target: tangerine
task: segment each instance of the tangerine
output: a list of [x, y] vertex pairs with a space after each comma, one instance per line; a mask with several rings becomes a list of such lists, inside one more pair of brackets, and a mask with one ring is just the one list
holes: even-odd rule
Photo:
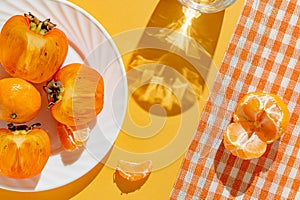
[[125, 179], [129, 181], [138, 181], [149, 176], [151, 172], [152, 162], [153, 161], [149, 160], [142, 162], [139, 163], [135, 162], [131, 162], [123, 160], [120, 160], [118, 165], [115, 171]]
[[22, 79], [18, 78], [4, 78], [0, 80], [0, 120], [15, 123], [23, 123], [28, 121], [34, 118], [38, 113], [40, 109], [41, 105], [41, 98], [40, 94], [36, 88], [30, 83]]
[[240, 157], [243, 159], [249, 159], [261, 157], [265, 152], [268, 144], [272, 143], [277, 140], [282, 136], [288, 125], [289, 121], [289, 112], [287, 107], [281, 98], [274, 94], [270, 94], [261, 92], [251, 92], [246, 95], [239, 101], [233, 116], [233, 122], [229, 124], [224, 134], [224, 144], [226, 149], [230, 150], [232, 154]]
[[63, 147], [66, 151], [73, 151], [79, 148], [84, 145], [84, 143], [88, 140], [90, 132], [90, 128], [86, 125], [74, 126], [70, 126], [57, 122], [56, 127], [60, 141]]

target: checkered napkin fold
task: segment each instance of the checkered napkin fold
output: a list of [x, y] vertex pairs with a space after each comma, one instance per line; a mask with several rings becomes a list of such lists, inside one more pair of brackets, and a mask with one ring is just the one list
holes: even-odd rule
[[[300, 96], [300, 80], [299, 76], [300, 70], [300, 64], [299, 60], [300, 50], [300, 0], [246, 0], [235, 31], [218, 73], [208, 101], [203, 111], [198, 129], [192, 141], [182, 165], [170, 198], [176, 200], [183, 199], [300, 199]], [[240, 98], [251, 91], [262, 91], [276, 94], [282, 98], [287, 105], [291, 115], [289, 125], [284, 135], [277, 141], [269, 145], [266, 153], [260, 158], [249, 160], [243, 160], [234, 156], [224, 148], [222, 139], [224, 131], [230, 122], [233, 112]]]

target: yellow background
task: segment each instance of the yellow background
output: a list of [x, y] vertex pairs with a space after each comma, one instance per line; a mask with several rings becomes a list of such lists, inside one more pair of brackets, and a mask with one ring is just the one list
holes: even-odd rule
[[[185, 154], [183, 153], [177, 160], [169, 165], [159, 170], [154, 171], [140, 189], [127, 194], [122, 194], [113, 179], [115, 170], [111, 167], [101, 163], [87, 174], [78, 180], [63, 187], [48, 191], [33, 193], [22, 193], [0, 190], [0, 199], [54, 199], [61, 200], [65, 199], [80, 200], [84, 200], [105, 199], [109, 200], [126, 199], [140, 199], [144, 200], [151, 199], [168, 199], [174, 183], [176, 179], [183, 159]], [[113, 36], [133, 29], [146, 27], [156, 7], [159, 3], [159, 0], [82, 0], [70, 0], [75, 4], [83, 8], [100, 22], [112, 37]], [[243, 4], [243, 0], [237, 0], [236, 3], [225, 11], [221, 30], [213, 59], [218, 67], [220, 65], [228, 44], [237, 22]], [[127, 137], [119, 136], [115, 144], [126, 146], [130, 145], [130, 141], [127, 141]], [[107, 160], [114, 159], [109, 156], [115, 156], [113, 148], [112, 153], [108, 156]]]

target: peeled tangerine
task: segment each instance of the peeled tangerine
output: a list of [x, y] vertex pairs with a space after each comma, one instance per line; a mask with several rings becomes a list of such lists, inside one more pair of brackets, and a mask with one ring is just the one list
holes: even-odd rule
[[233, 122], [229, 124], [224, 134], [224, 142], [225, 148], [229, 150], [234, 155], [244, 159], [251, 159], [260, 157], [266, 152], [267, 145], [275, 141], [280, 138], [286, 129], [289, 122], [289, 112], [287, 107], [283, 101], [277, 95], [258, 92], [251, 92], [243, 97], [238, 104], [233, 116]]

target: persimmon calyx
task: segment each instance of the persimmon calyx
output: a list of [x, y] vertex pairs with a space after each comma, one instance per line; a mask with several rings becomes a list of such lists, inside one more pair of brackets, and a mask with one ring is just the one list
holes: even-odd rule
[[50, 107], [60, 101], [61, 101], [62, 97], [62, 94], [64, 90], [63, 84], [59, 81], [54, 81], [52, 78], [51, 82], [50, 80], [46, 86], [44, 86], [44, 89], [48, 95], [48, 99], [49, 103], [48, 105], [48, 109], [50, 109]]
[[29, 12], [24, 14], [24, 16], [30, 20], [30, 30], [41, 34], [44, 35], [56, 26], [57, 25], [51, 22], [50, 23], [50, 19], [47, 19], [43, 21], [41, 21], [35, 16], [31, 13]]
[[25, 125], [17, 125], [17, 126], [12, 123], [8, 123], [10, 124], [7, 124], [8, 130], [12, 131], [13, 134], [26, 134], [30, 131], [36, 127], [42, 126], [41, 125], [41, 123], [35, 123], [29, 126]]

